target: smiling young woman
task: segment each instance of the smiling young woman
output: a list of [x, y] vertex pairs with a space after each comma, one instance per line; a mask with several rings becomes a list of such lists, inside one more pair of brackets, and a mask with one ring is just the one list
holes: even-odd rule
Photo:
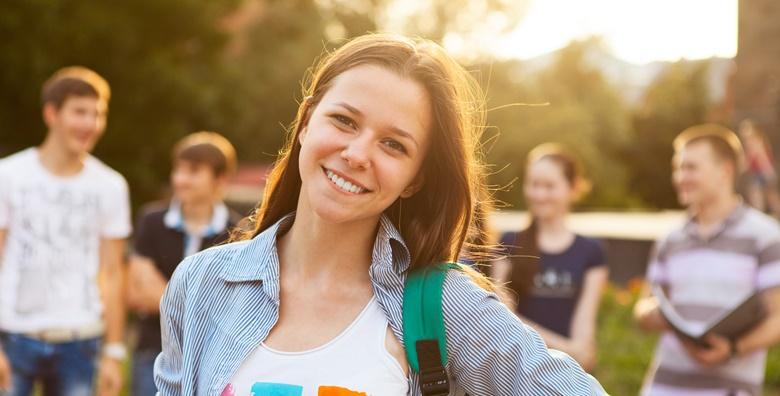
[[[295, 395], [353, 394], [390, 395], [420, 394], [418, 374], [409, 370], [403, 347], [402, 307], [404, 280], [411, 269], [457, 260], [466, 238], [474, 230], [476, 197], [484, 197], [481, 166], [474, 150], [484, 123], [483, 100], [472, 78], [436, 44], [383, 35], [367, 35], [353, 40], [329, 55], [316, 67], [285, 146], [269, 178], [263, 202], [252, 218], [256, 227], [234, 237], [235, 243], [213, 248], [184, 260], [172, 278], [162, 302], [163, 353], [158, 357], [154, 377], [162, 395], [206, 393], [229, 395], [280, 393]], [[448, 371], [456, 387], [474, 394], [603, 394], [601, 387], [568, 356], [548, 351], [538, 334], [523, 324], [490, 292], [476, 283], [490, 284], [473, 271], [447, 273], [442, 298], [449, 356]]]

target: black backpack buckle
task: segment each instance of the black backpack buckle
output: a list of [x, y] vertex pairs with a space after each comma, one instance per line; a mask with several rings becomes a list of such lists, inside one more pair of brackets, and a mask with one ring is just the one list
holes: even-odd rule
[[438, 341], [430, 339], [416, 341], [416, 347], [420, 373], [420, 385], [423, 396], [445, 396], [449, 395], [449, 380], [445, 369], [442, 364]]

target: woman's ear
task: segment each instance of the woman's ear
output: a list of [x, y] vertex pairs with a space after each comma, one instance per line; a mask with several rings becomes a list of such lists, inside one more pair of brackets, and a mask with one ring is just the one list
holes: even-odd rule
[[420, 172], [415, 178], [410, 185], [405, 188], [400, 195], [401, 198], [408, 198], [410, 197], [422, 189], [424, 182], [424, 176]]

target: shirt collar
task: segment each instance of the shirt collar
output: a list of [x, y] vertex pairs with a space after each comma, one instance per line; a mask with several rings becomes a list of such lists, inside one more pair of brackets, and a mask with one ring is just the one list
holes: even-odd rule
[[[201, 236], [208, 237], [217, 235], [223, 232], [227, 229], [229, 220], [229, 211], [227, 207], [223, 202], [220, 201], [214, 204], [211, 220]], [[172, 200], [166, 213], [163, 220], [166, 227], [182, 232], [186, 231], [181, 207], [181, 203], [177, 200]]]
[[[373, 250], [372, 259], [372, 263], [390, 265], [395, 270], [396, 274], [400, 275], [406, 272], [410, 265], [411, 257], [407, 246], [401, 234], [387, 216], [383, 214], [380, 218], [379, 226]], [[391, 251], [391, 257], [381, 254], [382, 251]]]
[[[707, 239], [711, 240], [716, 238], [739, 221], [747, 211], [747, 208], [744, 203], [740, 201], [740, 202], [736, 207], [721, 223], [713, 234]], [[689, 217], [683, 228], [684, 232], [689, 236], [695, 238], [700, 239], [697, 226], [696, 215]]]
[[[278, 286], [278, 277], [279, 265], [276, 241], [278, 235], [288, 230], [292, 225], [294, 218], [294, 213], [290, 213], [262, 232], [244, 244], [231, 261], [223, 269], [220, 276], [223, 280], [230, 282], [260, 281], [269, 282]], [[410, 253], [400, 233], [386, 216], [382, 215], [380, 220], [372, 254], [372, 266], [389, 267], [399, 276], [409, 268], [410, 260]]]

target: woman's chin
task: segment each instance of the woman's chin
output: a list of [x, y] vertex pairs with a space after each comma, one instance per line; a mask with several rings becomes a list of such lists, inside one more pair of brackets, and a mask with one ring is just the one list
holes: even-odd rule
[[377, 221], [381, 213], [362, 213], [352, 208], [343, 207], [335, 205], [315, 205], [312, 209], [314, 215], [323, 222], [335, 224], [345, 224], [366, 221], [370, 219], [376, 219]]

